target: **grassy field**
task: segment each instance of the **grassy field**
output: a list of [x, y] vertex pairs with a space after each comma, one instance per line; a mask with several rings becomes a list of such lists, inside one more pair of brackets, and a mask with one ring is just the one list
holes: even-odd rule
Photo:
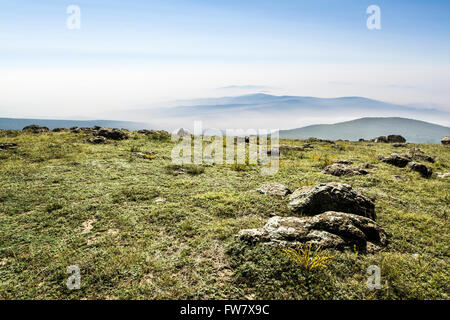
[[[313, 143], [314, 148], [306, 152], [292, 151], [281, 156], [279, 172], [273, 176], [261, 176], [259, 166], [218, 165], [188, 168], [184, 174], [172, 166], [171, 153], [174, 142], [154, 140], [137, 133], [131, 133], [131, 139], [100, 145], [88, 144], [85, 134], [61, 133], [27, 134], [2, 131], [0, 135], [0, 142], [14, 142], [20, 146], [14, 150], [0, 150], [0, 299], [450, 299], [450, 275], [449, 180], [434, 177], [426, 179], [406, 168], [398, 168], [378, 161], [377, 156], [405, 150], [381, 143], [368, 146], [366, 142]], [[390, 245], [381, 252], [363, 255], [356, 252], [329, 252], [333, 257], [329, 267], [307, 272], [295, 265], [280, 250], [259, 245], [250, 247], [234, 237], [242, 228], [260, 228], [274, 212], [282, 216], [292, 215], [287, 208], [287, 199], [269, 197], [258, 193], [256, 189], [266, 182], [281, 182], [293, 189], [330, 181], [345, 182], [376, 200], [377, 222], [391, 235]], [[355, 165], [370, 163], [376, 166], [367, 176], [335, 177], [322, 173], [323, 167], [334, 159], [352, 159]], [[440, 145], [414, 145], [437, 159], [436, 163], [430, 165], [434, 171], [450, 172], [450, 148]], [[368, 290], [366, 270], [371, 264], [381, 267], [382, 289]], [[68, 290], [66, 267], [77, 264], [81, 271], [81, 290]], [[139, 158], [132, 154], [137, 151], [157, 153], [154, 159]], [[280, 143], [302, 146], [304, 141], [286, 140]], [[409, 181], [395, 180], [392, 175], [407, 177]]]

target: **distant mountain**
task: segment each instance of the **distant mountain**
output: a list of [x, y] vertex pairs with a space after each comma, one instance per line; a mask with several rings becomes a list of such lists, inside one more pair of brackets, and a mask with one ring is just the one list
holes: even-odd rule
[[123, 121], [101, 120], [58, 120], [36, 119], [28, 119], [6, 118], [0, 118], [0, 129], [19, 130], [23, 129], [24, 127], [32, 124], [36, 124], [41, 126], [45, 126], [51, 129], [58, 128], [68, 128], [76, 126], [81, 127], [87, 127], [98, 126], [114, 128], [122, 128], [130, 130], [137, 130], [146, 128], [150, 128], [148, 124], [133, 122]]
[[424, 143], [440, 143], [441, 138], [445, 136], [450, 136], [450, 127], [442, 126], [422, 121], [397, 117], [381, 118], [364, 118], [333, 124], [312, 125], [301, 128], [289, 130], [279, 130], [280, 138], [297, 139], [303, 139], [311, 137], [334, 140], [341, 139], [348, 140], [369, 139], [384, 135], [395, 134], [399, 134], [406, 138], [407, 142]]
[[303, 126], [318, 123], [331, 123], [366, 117], [398, 117], [418, 119], [450, 126], [450, 112], [441, 110], [399, 105], [361, 97], [322, 98], [299, 96], [280, 96], [259, 93], [246, 95], [230, 97], [213, 98], [186, 100], [180, 100], [158, 107], [129, 110], [110, 115], [124, 120], [139, 121], [146, 120], [165, 127], [173, 129], [192, 125], [195, 120], [202, 120], [205, 127], [221, 129], [232, 128], [239, 128], [246, 129], [251, 128], [282, 129]]

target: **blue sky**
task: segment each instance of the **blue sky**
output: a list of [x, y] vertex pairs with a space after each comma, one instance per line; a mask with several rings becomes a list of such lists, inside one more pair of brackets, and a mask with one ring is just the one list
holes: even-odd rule
[[[398, 103], [424, 105], [448, 109], [450, 101], [450, 18], [450, 0], [419, 1], [413, 0], [366, 1], [362, 0], [309, 0], [301, 1], [271, 0], [176, 0], [154, 1], [133, 0], [123, 1], [16, 1], [0, 1], [0, 71], [0, 115], [70, 115], [79, 110], [96, 108], [102, 110], [147, 106], [165, 100], [224, 94], [213, 89], [228, 86], [262, 86], [272, 88], [271, 93], [324, 96], [358, 95]], [[366, 8], [373, 3], [381, 8], [381, 30], [367, 30], [366, 25]], [[81, 8], [81, 30], [66, 29], [66, 7], [73, 4]]]

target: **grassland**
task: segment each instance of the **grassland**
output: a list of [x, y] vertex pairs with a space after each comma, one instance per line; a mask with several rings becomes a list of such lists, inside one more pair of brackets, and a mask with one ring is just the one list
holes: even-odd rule
[[[400, 151], [389, 144], [375, 144], [368, 146], [366, 142], [313, 143], [314, 149], [304, 152], [292, 151], [281, 155], [279, 172], [273, 176], [261, 176], [259, 166], [241, 166], [219, 165], [186, 168], [184, 175], [171, 164], [172, 142], [155, 140], [137, 133], [131, 133], [131, 139], [100, 145], [87, 144], [85, 134], [61, 133], [27, 134], [2, 131], [0, 141], [18, 143], [19, 149], [0, 151], [0, 299], [449, 299], [450, 271], [449, 180], [437, 178], [423, 179], [418, 173], [379, 162], [376, 155]], [[355, 252], [331, 252], [334, 258], [328, 267], [313, 271], [301, 270], [279, 250], [259, 245], [249, 247], [234, 237], [240, 229], [261, 227], [273, 213], [289, 217], [286, 199], [270, 197], [257, 193], [256, 189], [266, 182], [280, 182], [292, 188], [332, 181], [346, 182], [376, 200], [377, 221], [391, 236], [390, 245], [380, 253], [363, 255]], [[370, 163], [376, 165], [368, 176], [335, 177], [321, 173], [324, 165], [337, 158], [354, 160], [355, 165]], [[444, 145], [414, 145], [437, 159], [436, 163], [430, 165], [434, 171], [450, 172], [450, 148]], [[380, 265], [382, 289], [370, 291], [366, 286], [366, 271], [369, 265]], [[81, 271], [81, 290], [69, 290], [66, 286], [66, 267], [77, 264]], [[132, 155], [137, 151], [157, 153], [154, 159], [140, 158]], [[304, 142], [297, 140], [285, 140], [280, 143], [302, 146]], [[392, 175], [407, 177], [409, 181], [395, 180]]]

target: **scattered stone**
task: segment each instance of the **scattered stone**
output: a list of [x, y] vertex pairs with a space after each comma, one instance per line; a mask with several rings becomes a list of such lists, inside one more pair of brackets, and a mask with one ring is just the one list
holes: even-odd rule
[[407, 147], [407, 144], [405, 143], [394, 143], [392, 146], [396, 148], [405, 147]]
[[107, 139], [105, 137], [101, 136], [94, 136], [94, 137], [87, 140], [89, 143], [96, 144], [102, 144], [107, 142]]
[[250, 229], [242, 230], [237, 234], [241, 240], [252, 243], [265, 243], [269, 245], [294, 247], [311, 243], [313, 248], [336, 249], [341, 250], [348, 249], [353, 250], [355, 245], [359, 252], [367, 252], [385, 247], [388, 243], [388, 235], [376, 222], [369, 218], [347, 213], [331, 211], [328, 211], [321, 214], [310, 217], [281, 217], [277, 216], [270, 218], [262, 229]]
[[444, 145], [450, 145], [450, 138], [449, 136], [445, 136], [447, 137], [443, 137], [441, 140], [441, 143]]
[[412, 170], [418, 172], [423, 176], [421, 177], [427, 178], [431, 177], [432, 173], [432, 169], [428, 167], [423, 164], [416, 162], [412, 161], [408, 163], [408, 167]]
[[166, 200], [166, 199], [162, 197], [159, 197], [155, 199], [155, 201], [154, 199], [155, 203], [159, 203], [167, 201]]
[[399, 181], [405, 181], [405, 182], [409, 181], [409, 178], [397, 175], [392, 175], [392, 178]]
[[362, 175], [366, 175], [369, 173], [365, 170], [357, 167], [353, 167], [343, 164], [337, 163], [335, 163], [328, 166], [324, 169], [323, 173], [332, 175], [337, 176], [347, 176]]
[[350, 160], [342, 159], [335, 159], [333, 162], [333, 163], [338, 164], [350, 165], [354, 163]]
[[330, 183], [325, 183], [315, 186], [309, 186], [298, 189], [289, 197], [290, 201], [288, 205], [289, 209], [294, 212], [307, 215], [314, 215], [329, 211], [337, 211], [351, 213], [370, 218], [375, 220], [375, 206], [374, 202], [354, 189], [350, 185], [340, 183], [332, 182]]
[[257, 190], [261, 193], [264, 194], [271, 196], [286, 196], [286, 195], [291, 193], [291, 192], [288, 187], [282, 184], [278, 183], [267, 183], [269, 184], [265, 184]]
[[151, 160], [155, 158], [156, 157], [156, 153], [154, 152], [136, 152], [134, 153], [133, 154], [133, 155], [141, 158]]
[[409, 163], [411, 159], [406, 157], [402, 155], [399, 155], [395, 153], [394, 153], [389, 156], [380, 156], [377, 158], [383, 162], [399, 167], [403, 168], [404, 167]]
[[429, 162], [434, 163], [435, 161], [434, 157], [427, 155], [421, 150], [418, 148], [414, 148], [410, 149], [401, 155], [412, 160], [418, 160], [425, 161]]
[[53, 132], [57, 132], [56, 133], [60, 132], [64, 132], [69, 131], [68, 129], [64, 128], [55, 128], [51, 131]]
[[19, 146], [15, 143], [0, 143], [0, 150], [8, 150], [17, 149], [18, 147]]
[[438, 178], [445, 178], [443, 179], [447, 178], [450, 178], [450, 173], [444, 173], [438, 172], [436, 173]]
[[30, 125], [23, 128], [22, 131], [34, 133], [36, 133], [34, 134], [48, 132], [50, 131], [48, 127], [42, 127], [38, 125], [32, 124], [34, 125]]
[[108, 139], [115, 140], [121, 140], [128, 139], [129, 137], [129, 135], [123, 131], [119, 129], [101, 128], [95, 132], [94, 135], [96, 136], [100, 136], [104, 137]]

